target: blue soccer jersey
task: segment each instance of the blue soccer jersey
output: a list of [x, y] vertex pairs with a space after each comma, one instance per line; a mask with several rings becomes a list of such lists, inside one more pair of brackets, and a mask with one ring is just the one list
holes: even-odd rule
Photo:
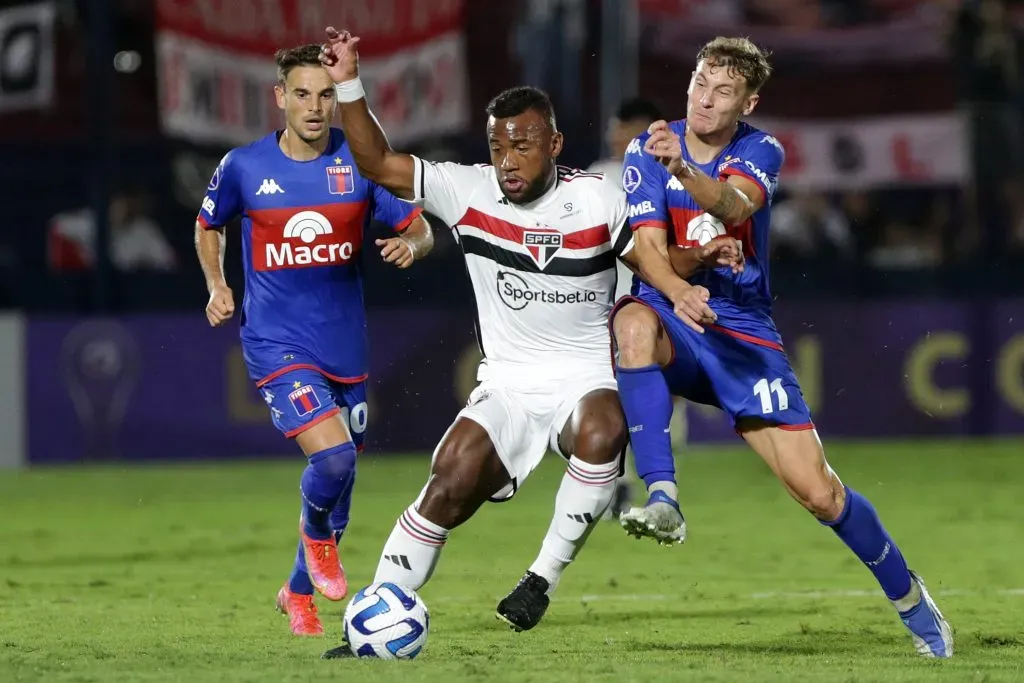
[[245, 291], [240, 320], [243, 352], [251, 378], [260, 386], [293, 370], [314, 370], [332, 381], [348, 384], [364, 381], [368, 373], [366, 326], [360, 258], [366, 229], [372, 217], [401, 232], [422, 211], [360, 176], [341, 130], [332, 128], [326, 153], [310, 161], [291, 160], [279, 147], [279, 133], [273, 133], [249, 145], [229, 151], [215, 171], [197, 220], [205, 228], [221, 227], [241, 214]]
[[[646, 132], [631, 142], [624, 160], [623, 185], [628, 195], [630, 223], [633, 230], [643, 227], [655, 227], [669, 231], [669, 243], [685, 247], [701, 246], [717, 236], [730, 235], [742, 243], [746, 262], [744, 272], [735, 275], [728, 267], [702, 270], [689, 279], [690, 284], [706, 286], [711, 295], [710, 306], [718, 316], [718, 326], [723, 331], [764, 341], [774, 346], [781, 346], [781, 340], [770, 315], [772, 299], [769, 287], [769, 232], [771, 205], [784, 155], [782, 147], [775, 138], [741, 121], [733, 138], [717, 158], [706, 164], [695, 163], [683, 144], [684, 157], [712, 178], [723, 179], [731, 175], [740, 175], [754, 182], [763, 194], [763, 206], [742, 225], [727, 226], [700, 208], [678, 180], [669, 174], [655, 158], [642, 149], [649, 136]], [[642, 299], [663, 300], [663, 295], [641, 281], [635, 293]], [[681, 120], [670, 123], [671, 130], [681, 137], [685, 137], [686, 121]]]

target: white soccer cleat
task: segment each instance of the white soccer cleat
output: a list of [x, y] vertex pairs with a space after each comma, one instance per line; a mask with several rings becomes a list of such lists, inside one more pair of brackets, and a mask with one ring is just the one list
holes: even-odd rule
[[686, 523], [677, 502], [660, 490], [652, 493], [644, 507], [635, 507], [620, 515], [620, 523], [629, 535], [639, 538], [649, 537], [664, 545], [682, 544], [686, 537]]

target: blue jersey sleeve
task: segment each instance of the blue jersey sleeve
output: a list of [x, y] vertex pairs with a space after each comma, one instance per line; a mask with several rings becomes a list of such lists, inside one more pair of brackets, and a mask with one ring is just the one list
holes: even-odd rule
[[667, 172], [654, 157], [642, 149], [650, 134], [644, 133], [631, 141], [624, 156], [622, 183], [628, 201], [628, 219], [630, 227], [634, 231], [642, 227], [652, 227], [667, 229], [671, 222], [668, 210], [665, 188]]
[[731, 175], [743, 176], [756, 184], [762, 193], [762, 207], [771, 204], [778, 182], [779, 174], [785, 158], [784, 150], [780, 142], [770, 135], [759, 131], [743, 139], [735, 154], [719, 172], [721, 177], [726, 178]]
[[414, 204], [397, 198], [384, 188], [374, 183], [373, 188], [373, 217], [377, 220], [386, 224], [393, 228], [395, 232], [400, 233], [404, 231], [416, 217], [422, 213], [422, 209]]
[[243, 209], [239, 187], [237, 164], [234, 150], [225, 155], [215, 171], [208, 186], [197, 220], [204, 228], [221, 228], [241, 213]]

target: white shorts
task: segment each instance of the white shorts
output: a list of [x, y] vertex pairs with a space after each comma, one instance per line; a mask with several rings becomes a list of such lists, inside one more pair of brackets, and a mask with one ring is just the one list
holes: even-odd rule
[[543, 387], [536, 386], [520, 387], [493, 380], [483, 380], [471, 394], [466, 407], [461, 410], [456, 419], [465, 417], [479, 424], [488, 434], [500, 459], [511, 478], [510, 484], [493, 495], [491, 500], [496, 502], [510, 499], [530, 474], [540, 463], [549, 448], [563, 457], [570, 455], [562, 453], [559, 442], [562, 431], [581, 399], [593, 391], [604, 389], [617, 390], [615, 378], [609, 372], [596, 372], [590, 375], [552, 382]]

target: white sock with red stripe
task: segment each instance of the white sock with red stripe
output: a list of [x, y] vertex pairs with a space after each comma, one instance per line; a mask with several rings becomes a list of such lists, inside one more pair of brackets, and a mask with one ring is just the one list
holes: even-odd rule
[[373, 582], [390, 582], [416, 590], [420, 589], [431, 577], [449, 533], [449, 531], [427, 520], [418, 513], [414, 504], [402, 513], [384, 547]]
[[620, 470], [619, 460], [599, 465], [586, 463], [574, 456], [569, 459], [568, 466], [556, 496], [554, 516], [544, 539], [541, 550], [530, 571], [546, 579], [550, 583], [549, 593], [553, 592], [565, 569], [572, 561], [613, 499], [616, 481]]

